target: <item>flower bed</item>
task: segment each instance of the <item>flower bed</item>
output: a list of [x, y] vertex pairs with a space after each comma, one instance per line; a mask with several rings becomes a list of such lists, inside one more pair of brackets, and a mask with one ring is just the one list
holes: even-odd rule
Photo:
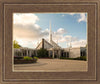
[[25, 64], [32, 63], [36, 63], [38, 59], [37, 57], [32, 57], [34, 58], [26, 56], [20, 59], [14, 59], [14, 64]]
[[15, 59], [14, 62], [14, 64], [25, 64], [32, 63], [36, 63], [38, 61], [36, 59], [28, 60], [21, 59], [19, 60]]

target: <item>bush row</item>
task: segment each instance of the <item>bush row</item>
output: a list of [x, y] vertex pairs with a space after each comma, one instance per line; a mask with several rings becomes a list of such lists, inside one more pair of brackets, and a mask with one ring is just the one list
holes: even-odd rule
[[19, 59], [30, 60], [34, 59], [38, 60], [38, 57], [33, 56], [35, 57], [24, 56], [26, 57], [14, 57], [14, 60], [21, 60]]
[[14, 57], [14, 64], [25, 64], [32, 63], [36, 63], [38, 59], [37, 57], [32, 57], [26, 56], [24, 57]]
[[75, 60], [82, 60], [86, 61], [86, 56], [80, 56], [82, 57], [72, 58], [60, 57], [60, 59], [64, 59]]
[[86, 56], [83, 56], [79, 57], [73, 59], [75, 60], [82, 60], [86, 61]]

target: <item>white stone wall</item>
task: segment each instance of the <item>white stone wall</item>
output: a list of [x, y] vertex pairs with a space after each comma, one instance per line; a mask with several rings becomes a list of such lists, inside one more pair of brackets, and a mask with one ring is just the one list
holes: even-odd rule
[[[81, 48], [66, 48], [65, 47], [64, 52], [69, 52], [69, 58], [73, 58], [80, 57], [81, 53], [80, 55]], [[37, 50], [25, 48], [21, 48], [23, 49], [14, 49], [14, 56], [18, 56], [16, 54], [16, 52], [21, 52], [22, 53], [21, 56], [24, 56], [23, 54], [24, 53], [26, 52], [27, 55], [25, 55], [26, 56], [29, 56], [36, 55], [36, 52]], [[51, 46], [47, 44], [49, 43], [44, 42], [45, 48], [47, 48], [47, 49], [51, 47]], [[62, 55], [61, 54], [60, 50], [58, 56]], [[53, 51], [52, 49], [51, 51]], [[67, 56], [66, 55], [66, 57], [67, 57]], [[28, 53], [27, 52], [28, 51]]]
[[[18, 49], [14, 48], [14, 56], [30, 56], [35, 55], [36, 51], [37, 50], [26, 48], [20, 48]], [[19, 55], [19, 53], [20, 53], [20, 54]]]
[[80, 57], [80, 48], [71, 48], [69, 51], [69, 58], [73, 58]]

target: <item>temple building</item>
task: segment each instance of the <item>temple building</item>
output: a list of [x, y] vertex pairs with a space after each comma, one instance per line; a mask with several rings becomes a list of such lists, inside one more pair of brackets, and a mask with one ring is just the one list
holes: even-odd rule
[[52, 40], [52, 34], [51, 25], [50, 23], [49, 32], [49, 41], [46, 41], [43, 37], [42, 39], [40, 43], [39, 43], [35, 49], [25, 48], [20, 48], [18, 49], [14, 48], [14, 56], [37, 56], [37, 50], [42, 49], [40, 48], [47, 49], [48, 53], [48, 57], [53, 58], [61, 58], [59, 57], [73, 58], [79, 57], [83, 55], [83, 54], [81, 53], [85, 51], [86, 53], [86, 48], [85, 47], [81, 47], [73, 48], [72, 47], [66, 48], [62, 48], [56, 43]]
[[48, 51], [48, 53], [49, 57], [54, 58], [59, 58], [64, 55], [62, 54], [65, 54], [66, 58], [68, 56], [67, 53], [68, 52], [63, 49], [56, 43], [52, 40], [52, 34], [51, 25], [50, 23], [49, 34], [49, 42], [47, 41], [43, 38], [42, 40], [36, 48], [36, 50], [40, 49], [41, 48], [47, 49]]

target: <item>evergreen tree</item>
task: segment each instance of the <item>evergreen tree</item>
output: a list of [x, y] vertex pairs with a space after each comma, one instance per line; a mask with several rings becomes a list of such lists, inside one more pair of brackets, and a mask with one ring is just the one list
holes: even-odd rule
[[37, 53], [38, 57], [39, 57], [43, 58], [48, 57], [48, 51], [45, 49], [42, 48], [38, 50]]

